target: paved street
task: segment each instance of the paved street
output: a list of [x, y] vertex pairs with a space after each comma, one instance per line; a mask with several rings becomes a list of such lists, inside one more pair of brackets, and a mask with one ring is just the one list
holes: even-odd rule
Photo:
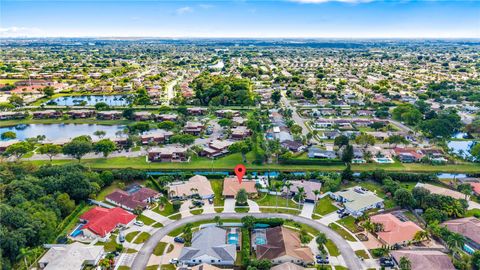
[[167, 224], [154, 233], [141, 248], [132, 264], [132, 269], [145, 269], [146, 266], [153, 251], [158, 242], [172, 230], [180, 226], [182, 226], [188, 223], [212, 219], [216, 216], [220, 216], [222, 218], [237, 218], [239, 219], [247, 215], [251, 215], [258, 218], [277, 218], [290, 219], [296, 222], [302, 223], [307, 225], [326, 234], [327, 237], [333, 241], [341, 253], [346, 265], [350, 269], [364, 269], [364, 267], [352, 248], [343, 238], [330, 228], [313, 220], [298, 216], [286, 214], [260, 213], [250, 213], [246, 214], [240, 213], [221, 213], [217, 214], [207, 214], [192, 216]]
[[289, 108], [292, 110], [292, 118], [301, 128], [302, 126], [302, 135], [306, 135], [309, 131], [305, 123], [306, 120], [300, 116], [297, 112], [296, 107], [291, 105], [290, 100], [286, 97], [284, 92], [282, 90], [282, 96], [281, 101], [284, 105], [284, 107]]

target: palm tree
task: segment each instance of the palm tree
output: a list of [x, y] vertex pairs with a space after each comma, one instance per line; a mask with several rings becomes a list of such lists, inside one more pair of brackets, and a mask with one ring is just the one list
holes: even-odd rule
[[274, 187], [274, 189], [276, 193], [276, 208], [278, 208], [278, 196], [280, 191], [281, 185], [281, 183], [277, 182], [275, 182]]
[[304, 187], [298, 187], [297, 189], [297, 193], [299, 205], [299, 210], [301, 205], [302, 204], [305, 197], [305, 191]]
[[453, 253], [456, 253], [456, 250], [460, 248], [459, 247], [463, 246], [465, 242], [465, 238], [461, 235], [457, 233], [451, 233], [446, 240], [447, 246], [451, 249]]
[[19, 260], [23, 258], [26, 269], [30, 268], [29, 267], [28, 261], [28, 257], [29, 257], [34, 254], [33, 250], [32, 250], [28, 248], [21, 248], [20, 251], [20, 253], [17, 258]]
[[400, 270], [410, 270], [411, 268], [411, 264], [410, 260], [406, 257], [403, 256], [400, 258], [399, 265]]
[[319, 190], [313, 190], [313, 192], [315, 196], [315, 204], [316, 204], [318, 200], [318, 196], [320, 195], [321, 191]]
[[286, 206], [288, 209], [288, 204], [290, 199], [288, 197], [290, 194], [290, 189], [293, 184], [289, 181], [285, 181], [287, 182], [284, 182], [284, 185], [287, 189], [287, 206]]

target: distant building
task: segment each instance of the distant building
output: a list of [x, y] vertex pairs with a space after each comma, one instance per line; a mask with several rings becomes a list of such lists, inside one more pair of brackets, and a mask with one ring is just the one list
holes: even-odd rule
[[49, 270], [80, 270], [84, 268], [84, 266], [96, 266], [104, 254], [104, 246], [82, 244], [78, 242], [73, 242], [72, 244], [64, 245], [55, 245], [48, 250], [40, 259], [38, 262], [40, 269]]
[[158, 162], [184, 162], [188, 160], [187, 153], [187, 148], [181, 147], [171, 146], [167, 146], [169, 147], [155, 147], [149, 150], [148, 151], [148, 159], [149, 161]]
[[359, 186], [356, 186], [340, 191], [330, 194], [331, 198], [342, 203], [348, 213], [355, 217], [361, 216], [364, 212], [370, 209], [379, 208], [383, 208], [384, 206], [383, 202], [384, 200], [376, 195], [374, 193]]
[[237, 253], [236, 252], [236, 244], [227, 244], [227, 230], [214, 226], [210, 226], [193, 233], [193, 237], [191, 242], [191, 246], [183, 248], [178, 259], [181, 263], [189, 265], [196, 265], [204, 263], [215, 265], [222, 265], [233, 266], [235, 262]]

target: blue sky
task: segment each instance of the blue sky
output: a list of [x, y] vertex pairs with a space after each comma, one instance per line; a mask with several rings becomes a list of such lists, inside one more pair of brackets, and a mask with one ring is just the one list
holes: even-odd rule
[[46, 37], [109, 37], [113, 36], [128, 37], [310, 37], [351, 38], [448, 38], [471, 37], [480, 38], [480, 1], [413, 0], [302, 0], [280, 1], [269, 0], [259, 1], [240, 0], [192, 1], [165, 1], [159, 0], [139, 1], [125, 0], [89, 1], [59, 0], [55, 1], [27, 0], [0, 0], [0, 37], [21, 37], [25, 36]]

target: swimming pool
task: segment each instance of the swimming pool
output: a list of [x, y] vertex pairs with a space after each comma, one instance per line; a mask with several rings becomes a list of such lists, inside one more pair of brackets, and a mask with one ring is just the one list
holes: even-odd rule
[[266, 239], [263, 237], [256, 237], [255, 240], [255, 244], [257, 245], [261, 245], [266, 244]]
[[70, 235], [71, 237], [75, 237], [83, 233], [82, 230], [81, 230], [84, 224], [79, 224], [73, 231]]
[[237, 233], [229, 233], [227, 236], [227, 240], [228, 244], [233, 244], [238, 245], [239, 238]]
[[374, 159], [377, 163], [394, 163], [392, 159], [388, 158], [378, 158]]

